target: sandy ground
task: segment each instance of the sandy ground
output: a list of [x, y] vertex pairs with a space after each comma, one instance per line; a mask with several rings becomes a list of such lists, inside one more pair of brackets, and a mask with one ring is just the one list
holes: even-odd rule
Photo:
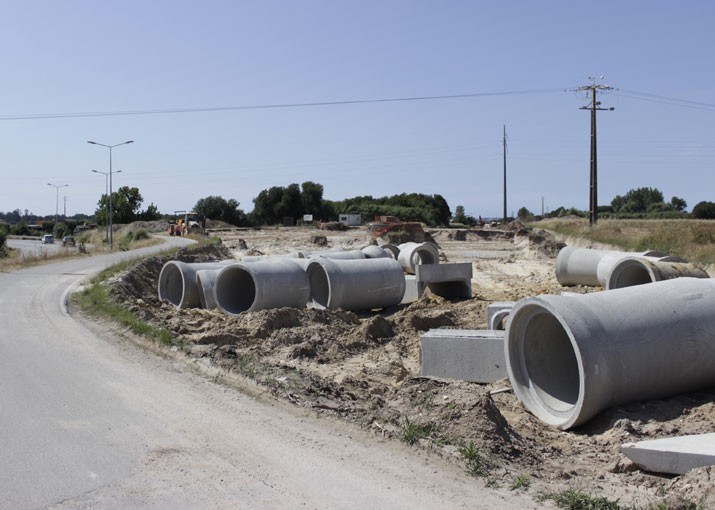
[[[693, 508], [693, 504], [715, 509], [715, 469], [701, 468], [676, 477], [643, 473], [618, 451], [621, 443], [678, 435], [715, 432], [715, 389], [662, 400], [638, 403], [607, 410], [577, 430], [561, 431], [547, 426], [528, 413], [510, 390], [491, 395], [492, 390], [510, 387], [508, 378], [489, 385], [419, 377], [419, 336], [431, 328], [486, 329], [487, 305], [492, 301], [515, 300], [546, 293], [599, 291], [591, 287], [561, 288], [554, 275], [554, 259], [561, 245], [546, 232], [525, 229], [517, 225], [507, 231], [442, 229], [427, 232], [439, 246], [443, 261], [473, 263], [473, 299], [448, 300], [427, 294], [419, 302], [366, 313], [302, 309], [274, 309], [228, 316], [216, 311], [194, 309], [178, 312], [171, 304], [158, 302], [156, 287], [159, 271], [168, 258], [151, 258], [112, 282], [114, 296], [147, 320], [170, 330], [178, 346], [195, 364], [251, 389], [264, 391], [295, 406], [343, 419], [379, 437], [412, 442], [414, 449], [440, 455], [491, 485], [526, 492], [537, 500], [540, 494], [572, 489], [639, 508]], [[223, 245], [200, 253], [179, 253], [176, 258], [187, 261], [217, 260], [247, 256], [284, 254], [300, 249], [361, 248], [373, 240], [367, 229], [352, 229], [341, 233], [308, 228], [254, 229], [218, 231]]]

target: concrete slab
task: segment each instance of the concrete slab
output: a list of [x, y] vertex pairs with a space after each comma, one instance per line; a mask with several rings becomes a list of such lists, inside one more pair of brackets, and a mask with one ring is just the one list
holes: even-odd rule
[[715, 433], [703, 434], [643, 441], [623, 444], [620, 451], [645, 471], [672, 474], [684, 474], [690, 470], [699, 467], [715, 465]]
[[487, 323], [488, 329], [493, 330], [502, 330], [507, 329], [501, 324], [505, 324], [504, 320], [510, 313], [516, 302], [512, 301], [499, 301], [488, 304], [487, 311], [488, 320]]
[[505, 332], [493, 330], [472, 330], [432, 329], [422, 335], [420, 339], [420, 376], [448, 378], [480, 383], [488, 383], [507, 377], [504, 349]]
[[420, 297], [426, 288], [429, 288], [431, 292], [442, 297], [453, 298], [472, 298], [472, 293], [471, 280], [473, 275], [472, 268], [472, 263], [427, 264], [416, 265], [415, 272], [419, 286], [418, 290]]

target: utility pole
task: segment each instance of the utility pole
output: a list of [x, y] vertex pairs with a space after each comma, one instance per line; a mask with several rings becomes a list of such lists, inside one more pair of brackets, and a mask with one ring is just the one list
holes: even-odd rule
[[598, 205], [597, 186], [597, 149], [596, 110], [603, 110], [613, 111], [614, 107], [606, 108], [600, 107], [601, 102], [596, 100], [597, 90], [606, 91], [613, 89], [607, 85], [596, 84], [596, 78], [589, 77], [594, 82], [590, 85], [580, 87], [576, 90], [591, 92], [591, 104], [579, 108], [583, 110], [591, 110], [591, 116], [590, 155], [590, 176], [589, 199], [589, 224], [592, 226], [597, 223], [598, 215], [597, 209]]
[[505, 124], [503, 130], [503, 222], [505, 226], [507, 223], [507, 177], [506, 154], [506, 137]]
[[66, 220], [66, 209], [67, 197], [65, 196], [63, 197], [64, 201], [64, 211], [63, 215]]

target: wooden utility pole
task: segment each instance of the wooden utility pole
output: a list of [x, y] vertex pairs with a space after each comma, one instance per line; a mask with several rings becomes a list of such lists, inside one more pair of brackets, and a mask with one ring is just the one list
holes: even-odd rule
[[506, 155], [506, 137], [505, 124], [503, 130], [503, 222], [505, 226], [507, 223], [507, 178]]
[[591, 92], [591, 103], [587, 106], [580, 107], [580, 109], [591, 111], [590, 169], [589, 206], [589, 224], [592, 226], [597, 223], [598, 215], [597, 209], [598, 205], [597, 186], [597, 149], [596, 110], [606, 110], [613, 111], [614, 107], [606, 108], [600, 107], [601, 103], [596, 98], [597, 90], [605, 91], [612, 90], [612, 86], [595, 84], [595, 78], [591, 78], [594, 82], [590, 85], [579, 87], [579, 90]]

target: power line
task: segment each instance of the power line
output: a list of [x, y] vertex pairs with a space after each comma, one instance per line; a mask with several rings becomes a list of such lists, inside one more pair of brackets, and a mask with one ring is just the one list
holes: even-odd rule
[[715, 111], [715, 104], [708, 103], [652, 94], [626, 90], [620, 89], [614, 89], [618, 92], [613, 92], [613, 95], [627, 98], [656, 103], [664, 104], [703, 111]]
[[561, 92], [565, 89], [531, 89], [533, 90], [510, 91], [475, 93], [429, 96], [423, 96], [353, 100], [312, 102], [302, 103], [285, 103], [258, 105], [203, 107], [160, 109], [134, 110], [94, 112], [45, 113], [31, 114], [5, 115], [0, 116], [1, 121], [20, 120], [96, 117], [142, 115], [172, 114], [229, 111], [312, 107], [367, 104], [398, 102], [423, 101], [501, 96], [539, 94]]

